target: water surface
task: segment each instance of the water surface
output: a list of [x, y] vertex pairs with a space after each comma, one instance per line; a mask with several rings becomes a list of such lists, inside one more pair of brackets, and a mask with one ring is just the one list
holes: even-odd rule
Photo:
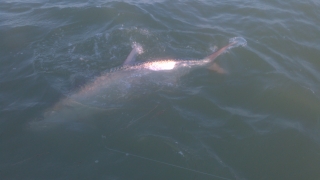
[[[192, 1], [167, 1], [163, 0], [145, 1], [64, 1], [29, 0], [25, 1], [0, 1], [0, 175], [1, 179], [188, 179], [304, 179], [316, 180], [320, 178], [320, 45], [320, 3], [314, 0], [285, 2], [281, 1]], [[51, 129], [31, 129], [30, 124], [43, 120], [57, 103], [70, 96], [110, 69], [121, 66], [129, 53], [133, 44], [139, 43], [145, 52], [137, 57], [140, 62], [165, 58], [188, 59], [200, 59], [213, 52], [215, 48], [224, 46], [234, 36], [244, 37], [248, 42], [248, 46], [233, 49], [219, 57], [216, 61], [229, 72], [223, 75], [204, 69], [198, 69], [180, 78], [170, 87], [161, 88], [157, 82], [142, 84], [139, 90], [123, 101], [110, 102], [100, 109], [79, 117], [74, 115], [73, 120], [64, 122]], [[158, 162], [159, 161], [190, 169], [183, 169]]]

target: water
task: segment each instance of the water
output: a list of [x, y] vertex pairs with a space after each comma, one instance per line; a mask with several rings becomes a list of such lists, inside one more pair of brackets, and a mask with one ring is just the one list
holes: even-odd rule
[[[307, 179], [314, 180], [320, 178], [320, 65], [319, 61], [320, 53], [320, 5], [318, 1], [270, 1], [266, 2], [242, 1], [166, 1], [162, 0], [148, 1], [54, 1], [29, 0], [25, 1], [0, 1], [0, 179], [7, 179], [224, 179]], [[172, 82], [172, 86], [162, 86], [160, 81], [144, 83], [129, 97], [100, 106], [75, 106], [72, 102], [64, 108], [80, 108], [62, 118], [69, 119], [50, 129], [34, 129], [29, 126], [34, 122], [40, 122], [61, 102], [110, 69], [121, 66], [135, 43], [141, 44], [144, 52], [137, 57], [137, 61], [171, 58], [182, 59], [200, 59], [229, 43], [229, 38], [240, 36], [247, 40], [247, 46], [235, 48], [217, 58], [217, 63], [226, 70], [228, 74], [219, 74], [206, 69], [198, 69]], [[125, 85], [116, 92], [125, 91]]]

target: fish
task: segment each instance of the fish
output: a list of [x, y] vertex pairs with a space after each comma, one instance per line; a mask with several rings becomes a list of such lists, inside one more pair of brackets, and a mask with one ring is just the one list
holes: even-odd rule
[[229, 40], [229, 44], [221, 48], [210, 55], [202, 59], [190, 60], [164, 59], [142, 62], [140, 63], [135, 60], [137, 56], [143, 52], [143, 48], [138, 44], [134, 44], [132, 50], [121, 67], [114, 68], [98, 77], [92, 82], [88, 84], [73, 94], [59, 101], [51, 108], [45, 112], [41, 120], [31, 122], [29, 126], [33, 129], [47, 129], [61, 125], [67, 122], [76, 122], [86, 119], [90, 119], [99, 114], [108, 111], [114, 111], [123, 108], [126, 103], [130, 100], [139, 98], [163, 88], [174, 88], [181, 77], [187, 74], [191, 71], [198, 68], [206, 68], [221, 73], [226, 73], [215, 61], [216, 58], [228, 50], [240, 46], [246, 46], [247, 43], [245, 39], [241, 37], [234, 37]]

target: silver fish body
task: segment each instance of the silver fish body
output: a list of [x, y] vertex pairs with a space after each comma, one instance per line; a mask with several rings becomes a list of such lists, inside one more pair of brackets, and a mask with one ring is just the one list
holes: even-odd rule
[[216, 65], [214, 61], [217, 57], [229, 49], [239, 46], [245, 46], [246, 42], [243, 38], [239, 37], [231, 39], [229, 44], [203, 59], [197, 60], [178, 60], [170, 59], [137, 63], [133, 62], [138, 52], [138, 50], [134, 48], [126, 60], [123, 66], [112, 70], [104, 74], [82, 88], [79, 91], [60, 101], [47, 111], [44, 115], [43, 120], [32, 122], [29, 125], [34, 129], [46, 129], [57, 126], [69, 121], [77, 121], [89, 119], [94, 116], [102, 112], [111, 111], [122, 108], [124, 104], [130, 100], [138, 98], [155, 91], [170, 87], [175, 87], [180, 77], [188, 73], [192, 70], [196, 68], [206, 67], [210, 68]]

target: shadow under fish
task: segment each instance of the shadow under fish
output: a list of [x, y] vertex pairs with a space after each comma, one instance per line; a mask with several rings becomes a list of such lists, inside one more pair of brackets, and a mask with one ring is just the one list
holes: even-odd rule
[[146, 96], [148, 93], [167, 88], [176, 86], [178, 79], [196, 68], [207, 68], [222, 74], [226, 72], [216, 64], [215, 59], [220, 55], [230, 49], [239, 46], [245, 46], [247, 42], [243, 37], [235, 37], [230, 39], [229, 44], [223, 47], [205, 58], [196, 60], [185, 60], [165, 59], [140, 63], [136, 63], [135, 59], [138, 54], [142, 52], [142, 48], [138, 45], [134, 45], [133, 49], [121, 67], [113, 69], [99, 77], [96, 78], [93, 82], [86, 85], [77, 92], [66, 98], [61, 100], [46, 112], [43, 119], [39, 121], [30, 122], [31, 129], [40, 130], [47, 129], [61, 125], [70, 122], [84, 121], [88, 119], [91, 119], [104, 113], [117, 110], [123, 108], [124, 104], [132, 99]]

